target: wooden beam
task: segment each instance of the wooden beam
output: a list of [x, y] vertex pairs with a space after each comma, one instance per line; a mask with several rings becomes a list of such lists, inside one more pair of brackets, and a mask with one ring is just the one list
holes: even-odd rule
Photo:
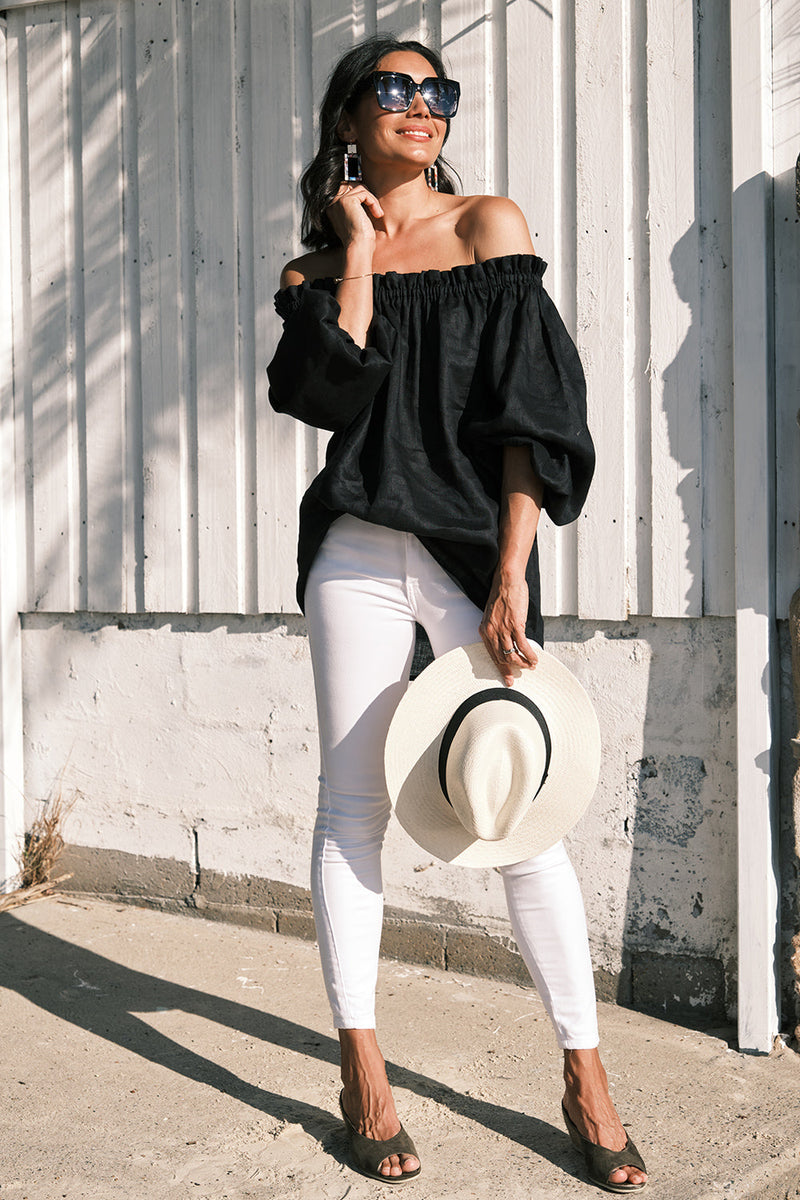
[[771, 5], [759, 0], [739, 0], [731, 6], [732, 100], [735, 554], [737, 676], [738, 880], [738, 1027], [740, 1049], [768, 1053], [778, 1032], [777, 981], [778, 911], [776, 794], [773, 745], [774, 647], [774, 552], [775, 476], [772, 304], [774, 262], [771, 229], [772, 174], [771, 99]]

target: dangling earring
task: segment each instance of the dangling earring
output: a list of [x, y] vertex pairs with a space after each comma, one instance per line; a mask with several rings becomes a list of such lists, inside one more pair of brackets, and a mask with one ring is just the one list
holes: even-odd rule
[[429, 187], [433, 190], [438, 190], [438, 168], [436, 163], [425, 169], [426, 180]]
[[346, 151], [344, 155], [344, 183], [357, 183], [362, 181], [362, 173], [361, 160], [355, 143], [348, 143]]

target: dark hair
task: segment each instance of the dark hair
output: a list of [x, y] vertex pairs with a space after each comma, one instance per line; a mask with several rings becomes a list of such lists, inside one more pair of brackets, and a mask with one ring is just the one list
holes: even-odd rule
[[[399, 51], [415, 52], [427, 58], [439, 79], [448, 77], [442, 60], [438, 53], [418, 41], [400, 40], [395, 35], [388, 34], [371, 37], [360, 42], [343, 56], [333, 70], [320, 111], [320, 133], [319, 148], [315, 157], [303, 173], [300, 182], [300, 189], [303, 199], [301, 238], [303, 245], [311, 249], [320, 250], [341, 244], [325, 212], [342, 183], [344, 145], [336, 131], [344, 111], [352, 111], [360, 98], [359, 86], [387, 54]], [[440, 154], [436, 161], [439, 192], [456, 193], [455, 173]], [[445, 139], [449, 134], [449, 119]]]

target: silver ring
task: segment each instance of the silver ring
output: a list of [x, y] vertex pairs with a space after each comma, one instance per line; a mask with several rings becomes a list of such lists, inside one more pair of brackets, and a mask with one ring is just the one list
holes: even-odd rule
[[507, 655], [515, 653], [515, 652], [514, 648], [508, 648], [510, 649], [505, 649], [501, 651], [505, 655]]

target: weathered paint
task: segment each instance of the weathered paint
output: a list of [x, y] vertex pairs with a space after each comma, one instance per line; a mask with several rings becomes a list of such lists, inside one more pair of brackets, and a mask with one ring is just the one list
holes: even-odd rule
[[[27, 744], [26, 785], [31, 817], [54, 785], [77, 799], [65, 830], [69, 843], [182, 862], [187, 871], [278, 882], [306, 889], [318, 770], [315, 709], [307, 641], [300, 618], [129, 617], [117, 624], [101, 617], [34, 615], [24, 618], [23, 640]], [[567, 618], [547, 621], [548, 647], [582, 679], [597, 705], [603, 738], [603, 771], [594, 804], [568, 842], [584, 889], [596, 967], [613, 978], [625, 976], [630, 955], [651, 952], [712, 958], [732, 970], [735, 936], [734, 643], [732, 621], [708, 618], [684, 621], [644, 619], [634, 624], [591, 623]], [[460, 870], [433, 861], [392, 821], [383, 855], [386, 903], [393, 908], [509, 936], [502, 883], [497, 871]]]

